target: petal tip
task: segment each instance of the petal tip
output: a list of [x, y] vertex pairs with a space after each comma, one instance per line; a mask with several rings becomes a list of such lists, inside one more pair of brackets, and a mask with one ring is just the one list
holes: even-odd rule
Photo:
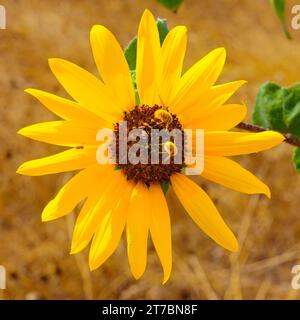
[[260, 192], [256, 192], [264, 195], [269, 199], [271, 198], [271, 191], [270, 189], [266, 184], [259, 180], [259, 184], [260, 183], [259, 187], [261, 191]]
[[153, 16], [152, 12], [147, 8], [146, 8], [143, 13], [143, 17], [144, 16], [148, 15]]
[[100, 25], [96, 24], [98, 25], [93, 25], [90, 31], [90, 35], [93, 36], [97, 36], [98, 33], [104, 30], [106, 30], [104, 31], [108, 30], [107, 28], [102, 25]]
[[17, 131], [17, 135], [18, 134], [22, 136], [26, 136], [26, 130], [27, 132], [26, 127], [25, 127], [20, 129]]
[[235, 239], [232, 243], [228, 248], [228, 250], [234, 253], [236, 253], [239, 249], [239, 244], [236, 238]]
[[71, 245], [70, 255], [71, 254], [76, 254], [78, 253], [84, 249], [88, 243], [89, 242], [84, 241], [80, 241], [76, 240], [75, 242], [74, 239]]
[[224, 56], [226, 56], [227, 53], [225, 47], [218, 47], [220, 48], [216, 48], [215, 51], [217, 54]]
[[36, 90], [31, 88], [26, 88], [25, 90], [24, 88], [24, 93], [29, 93], [27, 94], [33, 95], [33, 92]]
[[282, 134], [276, 131], [271, 130], [269, 131], [265, 131], [260, 133], [266, 135], [268, 138], [269, 136], [270, 142], [272, 139], [272, 144], [273, 144], [271, 148], [280, 144], [287, 138]]
[[69, 253], [70, 255], [74, 255], [78, 253], [79, 251], [79, 249], [78, 251], [76, 247], [72, 245]]
[[26, 167], [24, 165], [24, 163], [22, 164], [17, 168], [16, 173], [22, 175], [27, 175], [26, 172]]
[[273, 132], [277, 134], [278, 138], [280, 141], [281, 142], [283, 142], [286, 138], [284, 135], [278, 132]]
[[143, 13], [141, 18], [141, 22], [139, 23], [144, 23], [150, 20], [151, 22], [151, 20], [154, 21], [155, 25], [156, 25], [155, 19], [152, 13], [149, 9], [145, 9]]
[[132, 272], [132, 274], [135, 280], [139, 280], [142, 276], [144, 272], [142, 273], [136, 273]]
[[94, 260], [90, 261], [92, 260], [89, 260], [89, 267], [90, 271], [95, 271], [98, 267]]
[[162, 285], [165, 285], [168, 281], [170, 277], [171, 272], [167, 273], [169, 274], [164, 275], [162, 283]]
[[49, 58], [48, 60], [48, 64], [51, 70], [53, 70], [53, 68], [57, 68], [64, 60], [60, 58]]
[[97, 25], [93, 25], [90, 31], [92, 32], [97, 30], [99, 26], [100, 25], [95, 24]]
[[73, 239], [71, 245], [70, 254], [72, 255], [76, 254], [80, 252], [80, 248], [79, 243], [78, 241], [74, 241], [74, 236], [73, 234]]
[[240, 106], [241, 114], [241, 118], [244, 119], [246, 117], [248, 110], [247, 106], [244, 102], [240, 102], [242, 103], [238, 106]]
[[270, 191], [269, 187], [266, 186], [266, 190], [264, 191], [264, 195], [269, 199], [271, 199], [271, 189]]
[[43, 222], [51, 222], [49, 221], [54, 220], [50, 217], [43, 217], [42, 215], [41, 220]]
[[181, 26], [182, 31], [185, 33], [189, 32], [188, 31], [187, 27], [185, 26]]
[[52, 216], [50, 211], [49, 213], [46, 209], [46, 207], [42, 213], [41, 218], [42, 223], [43, 222], [48, 222], [55, 219], [56, 218]]
[[188, 31], [187, 27], [183, 25], [179, 25], [177, 26], [170, 30], [172, 31], [169, 32], [174, 32], [179, 31], [183, 33], [187, 33]]
[[143, 275], [145, 271], [145, 267], [141, 268], [138, 268], [131, 266], [130, 267], [132, 275], [133, 276], [135, 280], [139, 280]]
[[50, 66], [55, 63], [58, 62], [59, 59], [57, 58], [49, 58], [48, 61], [48, 63]]

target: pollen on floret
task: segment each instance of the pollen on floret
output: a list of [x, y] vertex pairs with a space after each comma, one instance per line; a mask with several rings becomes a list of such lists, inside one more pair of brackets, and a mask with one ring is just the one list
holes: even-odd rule
[[[136, 164], [124, 163], [121, 159], [125, 156], [120, 154], [119, 149], [120, 140], [119, 131], [119, 123], [114, 124], [114, 130], [116, 142], [115, 154], [116, 158], [116, 166], [120, 169], [122, 169], [128, 180], [132, 180], [135, 182], [141, 182], [149, 186], [154, 183], [169, 183], [172, 174], [180, 172], [184, 166], [184, 138], [176, 147], [176, 142], [170, 134], [170, 141], [160, 141], [158, 146], [156, 146], [159, 154], [159, 162], [156, 164], [151, 163], [150, 160], [147, 164], [141, 163]], [[148, 159], [151, 159], [151, 152], [154, 147], [151, 142], [152, 129], [166, 130], [171, 133], [175, 129], [176, 129], [183, 133], [182, 126], [177, 116], [169, 112], [168, 108], [157, 105], [151, 106], [143, 105], [141, 106], [137, 106], [129, 112], [124, 112], [124, 116], [123, 120], [127, 122], [127, 130], [128, 134], [132, 129], [142, 129], [148, 134]], [[174, 158], [178, 152], [182, 152], [182, 163], [177, 163]], [[130, 140], [127, 144], [127, 153], [132, 144]], [[167, 152], [168, 164], [162, 156]]]

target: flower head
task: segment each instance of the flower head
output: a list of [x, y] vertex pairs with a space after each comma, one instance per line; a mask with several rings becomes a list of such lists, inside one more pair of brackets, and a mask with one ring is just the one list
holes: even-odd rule
[[[225, 48], [214, 49], [182, 75], [182, 68], [188, 34], [184, 25], [171, 29], [161, 46], [155, 19], [146, 9], [139, 25], [137, 46], [136, 81], [140, 104], [136, 105], [134, 88], [127, 62], [120, 46], [112, 33], [103, 26], [94, 26], [91, 31], [91, 46], [101, 80], [73, 63], [60, 59], [49, 59], [50, 67], [57, 79], [74, 100], [69, 100], [35, 89], [25, 90], [63, 120], [37, 124], [21, 129], [18, 133], [35, 140], [67, 147], [66, 151], [47, 157], [26, 162], [16, 171], [21, 174], [35, 176], [70, 171], [78, 171], [46, 206], [42, 214], [42, 221], [53, 220], [70, 213], [81, 201], [85, 200], [75, 224], [71, 249], [71, 253], [77, 253], [82, 250], [91, 242], [89, 262], [92, 271], [104, 263], [115, 250], [126, 228], [128, 258], [133, 275], [137, 279], [144, 275], [147, 259], [147, 241], [150, 234], [164, 270], [164, 283], [169, 279], [172, 264], [170, 216], [161, 183], [170, 183], [183, 206], [198, 226], [210, 237], [227, 250], [236, 251], [239, 246], [234, 235], [224, 222], [210, 198], [201, 188], [182, 173], [186, 163], [176, 163], [174, 159], [181, 152], [172, 140], [159, 145], [158, 151], [167, 153], [170, 161], [165, 165], [159, 155], [159, 163], [123, 163], [123, 155], [116, 149], [116, 164], [99, 164], [96, 160], [96, 153], [100, 143], [95, 139], [100, 128], [110, 128], [115, 134], [115, 142], [118, 147], [122, 142], [123, 137], [118, 135], [119, 121], [126, 120], [127, 130], [142, 129], [151, 137], [153, 128], [169, 131], [176, 129], [181, 133], [185, 128], [204, 129], [204, 169], [202, 177], [241, 192], [251, 194], [262, 193], [270, 197], [269, 188], [252, 174], [228, 157], [243, 154], [248, 154], [268, 149], [280, 143], [284, 138], [276, 132], [244, 133], [229, 131], [242, 121], [246, 113], [246, 107], [241, 104], [226, 104], [226, 102], [245, 81], [236, 81], [219, 85], [215, 84], [225, 62]], [[155, 146], [151, 142], [144, 154], [150, 155]]]

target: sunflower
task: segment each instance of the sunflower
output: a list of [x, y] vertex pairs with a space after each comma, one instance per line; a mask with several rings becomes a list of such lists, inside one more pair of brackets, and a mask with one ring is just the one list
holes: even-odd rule
[[119, 121], [126, 120], [128, 129], [155, 126], [167, 129], [199, 128], [204, 129], [204, 170], [201, 177], [246, 194], [264, 194], [270, 198], [270, 189], [255, 176], [227, 157], [267, 150], [283, 141], [283, 136], [276, 132], [246, 133], [229, 131], [242, 121], [246, 114], [246, 107], [242, 104], [226, 104], [226, 102], [245, 81], [237, 81], [215, 85], [225, 62], [225, 48], [214, 49], [182, 75], [182, 68], [187, 42], [187, 29], [183, 26], [177, 26], [170, 30], [161, 46], [155, 18], [147, 9], [140, 20], [137, 39], [136, 80], [139, 101], [136, 105], [134, 86], [129, 68], [122, 49], [113, 34], [105, 26], [97, 25], [92, 28], [90, 38], [93, 54], [101, 79], [70, 62], [57, 58], [48, 60], [50, 67], [57, 79], [74, 100], [69, 100], [37, 89], [28, 89], [24, 91], [35, 97], [47, 108], [63, 120], [35, 124], [21, 129], [18, 133], [35, 140], [69, 148], [55, 155], [24, 162], [16, 172], [24, 175], [35, 176], [71, 171], [78, 171], [48, 204], [42, 212], [42, 221], [48, 221], [65, 216], [85, 199], [75, 224], [71, 248], [71, 255], [80, 252], [91, 242], [89, 254], [89, 265], [91, 270], [96, 269], [106, 261], [116, 249], [126, 228], [128, 260], [134, 278], [139, 279], [145, 271], [147, 260], [147, 241], [150, 234], [164, 271], [163, 284], [170, 277], [172, 261], [170, 216], [162, 187], [162, 183], [169, 183], [183, 206], [194, 221], [207, 235], [224, 248], [233, 252], [238, 250], [237, 240], [220, 215], [212, 201], [203, 189], [182, 173], [183, 165], [173, 164], [120, 164], [100, 164], [95, 160], [99, 142], [95, 139], [99, 128], [110, 128], [116, 132]]

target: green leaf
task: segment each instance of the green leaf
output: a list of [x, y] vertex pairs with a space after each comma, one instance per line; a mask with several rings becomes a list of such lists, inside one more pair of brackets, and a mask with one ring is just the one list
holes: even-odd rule
[[158, 18], [157, 21], [157, 25], [159, 33], [160, 39], [160, 41], [161, 45], [162, 45], [169, 31], [167, 24], [167, 20], [165, 19]]
[[284, 116], [284, 120], [288, 128], [288, 132], [297, 137], [300, 138], [300, 84], [297, 84], [289, 88], [283, 88], [283, 100]]
[[140, 100], [137, 88], [136, 79], [136, 70], [130, 70], [131, 78], [134, 86], [135, 100], [135, 104], [138, 106], [140, 104]]
[[139, 97], [137, 89], [136, 80], [136, 62], [137, 42], [137, 37], [134, 37], [127, 46], [124, 51], [125, 57], [129, 66], [132, 81], [134, 85], [135, 95], [135, 101], [136, 105], [139, 105]]
[[262, 85], [257, 95], [257, 96], [254, 108], [253, 119], [253, 123], [268, 129], [272, 129], [284, 133], [289, 133], [297, 137], [300, 137], [300, 83], [287, 88], [282, 87], [274, 83], [269, 82]]
[[121, 170], [123, 168], [121, 166], [117, 165], [114, 167], [115, 172], [116, 171]]
[[284, 121], [283, 98], [283, 91], [282, 87], [274, 83], [268, 82], [261, 86], [257, 95], [255, 103], [253, 115], [252, 119], [254, 124], [263, 127], [267, 129], [271, 129], [276, 130], [283, 133], [287, 132], [287, 127]]
[[183, 0], [157, 0], [158, 2], [162, 4], [166, 7], [174, 12], [176, 12], [180, 5], [182, 4]]
[[134, 37], [129, 43], [127, 47], [126, 47], [124, 51], [125, 57], [129, 66], [130, 71], [131, 70], [135, 70], [136, 68], [136, 60], [137, 42], [137, 37]]
[[300, 148], [296, 148], [294, 152], [293, 160], [295, 168], [299, 174], [300, 172]]
[[[287, 133], [297, 138], [300, 138], [300, 83], [287, 88], [282, 87], [274, 83], [269, 82], [262, 85], [258, 92], [254, 108], [254, 111], [252, 119], [254, 124], [263, 127], [263, 128], [275, 130], [283, 133]], [[300, 148], [296, 148], [293, 160], [296, 169], [300, 174]]]
[[164, 193], [165, 194], [166, 194], [171, 184], [170, 182], [160, 182], [161, 187]]
[[285, 10], [285, 0], [270, 0], [271, 3], [281, 23], [283, 30], [285, 34], [288, 39], [292, 39], [291, 35], [290, 34], [286, 23]]

